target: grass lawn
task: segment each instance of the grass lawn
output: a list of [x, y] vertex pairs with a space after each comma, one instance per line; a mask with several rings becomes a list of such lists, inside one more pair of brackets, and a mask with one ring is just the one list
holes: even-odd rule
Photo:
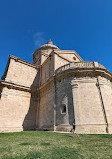
[[27, 132], [7, 133], [0, 133], [0, 159], [112, 159], [112, 135], [79, 135], [79, 137], [75, 136], [73, 139], [72, 134], [63, 133], [49, 132], [28, 131]]

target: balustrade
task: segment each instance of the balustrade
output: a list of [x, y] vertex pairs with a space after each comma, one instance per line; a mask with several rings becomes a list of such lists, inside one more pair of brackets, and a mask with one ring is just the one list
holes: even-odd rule
[[[72, 62], [57, 69], [55, 72], [57, 74], [64, 71], [68, 69], [73, 69], [78, 68], [76, 69], [81, 68], [79, 69], [84, 68], [96, 68], [107, 69], [102, 65], [96, 62], [84, 61], [82, 62]], [[97, 63], [97, 65], [95, 64]]]

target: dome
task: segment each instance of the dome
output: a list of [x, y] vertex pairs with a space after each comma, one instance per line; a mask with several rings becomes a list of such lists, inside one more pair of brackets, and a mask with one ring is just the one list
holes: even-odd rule
[[50, 39], [47, 43], [47, 44], [42, 45], [40, 48], [50, 47], [54, 49], [59, 49], [57, 46], [53, 45], [53, 43]]

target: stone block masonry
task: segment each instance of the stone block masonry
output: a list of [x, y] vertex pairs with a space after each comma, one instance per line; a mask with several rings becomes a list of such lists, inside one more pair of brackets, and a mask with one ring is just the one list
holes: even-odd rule
[[48, 41], [48, 43], [42, 46], [33, 53], [33, 64], [20, 59], [20, 58], [10, 55], [8, 62], [0, 83], [0, 132], [12, 132], [16, 131], [37, 130], [43, 130], [66, 131], [71, 131], [72, 127], [72, 123], [75, 122], [77, 132], [80, 133], [97, 134], [101, 134], [112, 133], [112, 74], [102, 65], [97, 62], [93, 62], [85, 61], [74, 51], [66, 50], [60, 50], [57, 46], [53, 45], [53, 41]]

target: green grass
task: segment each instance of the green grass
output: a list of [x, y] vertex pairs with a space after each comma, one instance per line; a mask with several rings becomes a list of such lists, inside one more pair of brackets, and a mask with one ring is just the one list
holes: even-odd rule
[[0, 136], [0, 159], [112, 159], [112, 135], [79, 135], [79, 137], [75, 136], [73, 139], [72, 134], [50, 132], [26, 131], [28, 132], [10, 133], [1, 133]]

